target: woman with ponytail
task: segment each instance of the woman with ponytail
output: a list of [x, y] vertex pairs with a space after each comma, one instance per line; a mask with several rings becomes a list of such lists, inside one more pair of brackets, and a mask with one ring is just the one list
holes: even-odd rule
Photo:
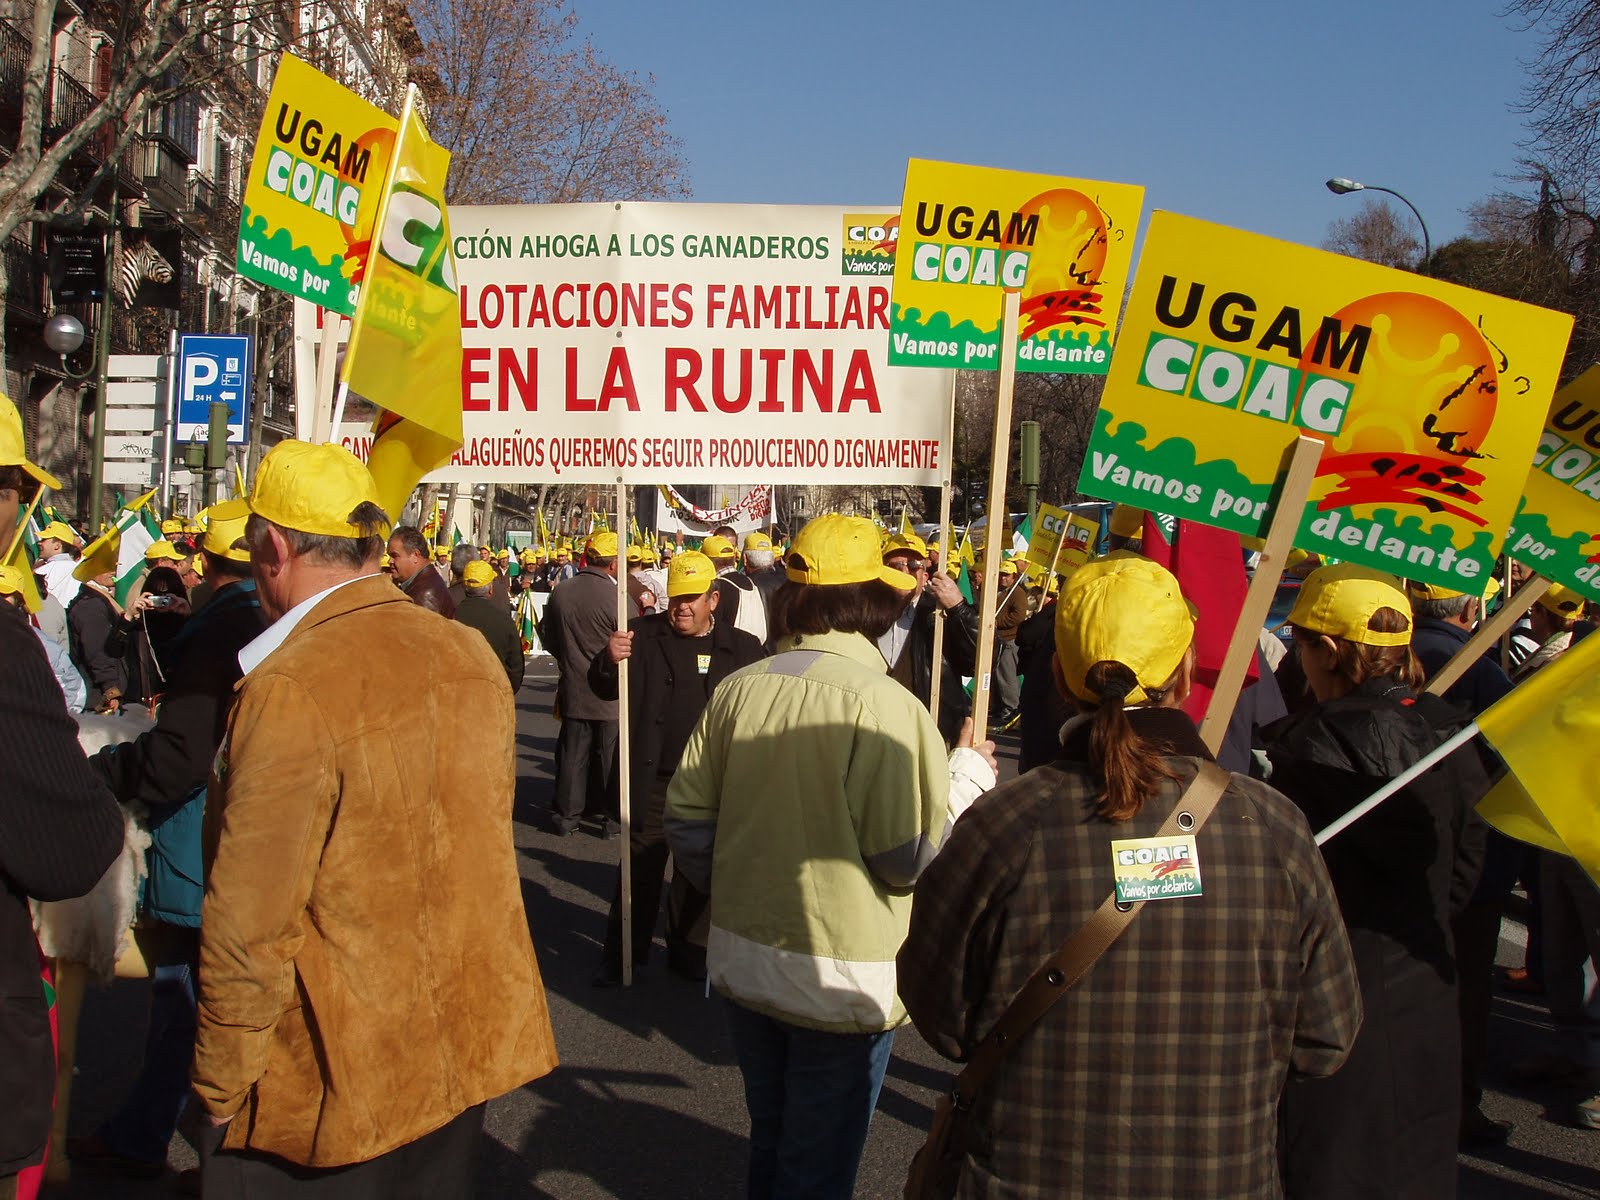
[[[1292, 1200], [1441, 1200], [1456, 1195], [1460, 1100], [1460, 1044], [1451, 917], [1470, 895], [1481, 863], [1483, 827], [1470, 811], [1488, 787], [1479, 758], [1470, 746], [1449, 757], [1322, 846], [1355, 956], [1366, 1017], [1348, 1064], [1332, 1079], [1293, 1081], [1284, 1096], [1280, 1145], [1285, 1193]], [[1289, 618], [1296, 654], [1316, 704], [1265, 730], [1271, 783], [1294, 801], [1315, 829], [1321, 829], [1424, 757], [1467, 722], [1467, 716], [1420, 690], [1423, 674], [1411, 651], [1412, 611], [1407, 592], [1393, 576], [1350, 564], [1320, 567], [1306, 579]]]
[[[1235, 775], [1186, 850], [1197, 863], [1198, 890], [1147, 902], [1126, 930], [1010, 1050], [973, 1103], [957, 1195], [1012, 1198], [1277, 1197], [1276, 1116], [1284, 1081], [1292, 1074], [1327, 1076], [1344, 1062], [1361, 1019], [1353, 963], [1327, 875], [1304, 817], [1283, 796], [1258, 782]], [[1034, 971], [1112, 894], [1115, 862], [1146, 861], [1152, 881], [1181, 873], [1153, 840], [1210, 757], [1182, 706], [1194, 678], [1193, 618], [1171, 573], [1131, 555], [1080, 568], [1061, 589], [1054, 625], [1056, 685], [1077, 713], [1062, 730], [1060, 757], [983, 796], [961, 819], [916, 887], [909, 934], [898, 958], [900, 995], [923, 1037], [949, 1058], [967, 1060]]]

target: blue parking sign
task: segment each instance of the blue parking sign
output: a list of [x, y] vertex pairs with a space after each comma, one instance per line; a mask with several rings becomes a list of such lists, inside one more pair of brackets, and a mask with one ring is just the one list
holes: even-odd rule
[[243, 444], [246, 438], [250, 391], [253, 377], [253, 341], [249, 334], [186, 334], [180, 336], [178, 386], [174, 441], [206, 441], [209, 426], [210, 406], [214, 402], [227, 404], [229, 412], [229, 444]]

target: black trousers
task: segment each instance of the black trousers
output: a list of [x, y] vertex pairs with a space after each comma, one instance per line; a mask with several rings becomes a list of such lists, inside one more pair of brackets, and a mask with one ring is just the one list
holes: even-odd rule
[[[648, 961], [659, 909], [666, 868], [670, 855], [663, 828], [666, 793], [671, 777], [657, 777], [645, 812], [631, 813], [630, 852], [632, 867], [632, 946], [634, 963], [642, 965]], [[709, 929], [709, 898], [675, 871], [668, 894], [667, 941], [670, 961], [684, 970], [703, 971], [705, 947]], [[606, 963], [620, 968], [621, 916], [621, 869], [609, 912], [604, 957]]]
[[586, 720], [564, 717], [559, 731], [556, 754], [556, 776], [553, 803], [553, 821], [563, 832], [576, 827], [588, 810], [614, 821], [619, 811], [617, 795], [617, 760], [618, 726], [616, 721]]
[[1504, 907], [1503, 896], [1480, 899], [1476, 897], [1454, 918], [1453, 925], [1458, 980], [1457, 991], [1461, 1028], [1461, 1080], [1463, 1117], [1480, 1106], [1482, 1099], [1482, 1070], [1486, 1054], [1489, 1018], [1491, 1014], [1494, 970]]
[[472, 1195], [474, 1161], [482, 1133], [485, 1106], [481, 1104], [467, 1110], [438, 1130], [367, 1162], [329, 1169], [306, 1168], [269, 1154], [218, 1150], [204, 1162], [203, 1185], [206, 1200], [277, 1200], [280, 1196], [318, 1200], [467, 1200]]

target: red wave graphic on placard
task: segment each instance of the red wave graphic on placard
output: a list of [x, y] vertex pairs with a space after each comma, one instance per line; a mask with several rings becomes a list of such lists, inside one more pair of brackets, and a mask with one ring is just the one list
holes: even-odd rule
[[1021, 336], [1027, 338], [1032, 337], [1044, 330], [1063, 324], [1088, 325], [1104, 328], [1106, 322], [1100, 318], [1102, 293], [1087, 288], [1060, 290], [1029, 297], [1020, 304], [1022, 321]]
[[1319, 511], [1370, 504], [1417, 505], [1431, 512], [1448, 512], [1480, 527], [1487, 521], [1469, 507], [1481, 504], [1481, 497], [1474, 489], [1484, 482], [1484, 474], [1464, 465], [1425, 455], [1346, 453], [1323, 458], [1316, 475], [1339, 477], [1340, 483], [1318, 503]]

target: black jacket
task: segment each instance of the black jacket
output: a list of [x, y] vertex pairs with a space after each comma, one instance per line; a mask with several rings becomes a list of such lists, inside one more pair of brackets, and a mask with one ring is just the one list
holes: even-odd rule
[[[966, 716], [970, 714], [970, 704], [963, 687], [962, 678], [974, 674], [978, 634], [979, 612], [973, 605], [963, 602], [946, 612], [939, 714], [933, 714], [945, 742], [953, 743]], [[925, 589], [918, 602], [904, 657], [909, 654], [909, 661], [893, 672], [927, 708], [932, 694], [933, 646], [937, 601], [930, 590]]]
[[126, 663], [119, 650], [110, 646], [110, 638], [119, 631], [119, 618], [111, 601], [93, 586], [85, 584], [67, 607], [67, 616], [70, 656], [83, 675], [88, 688], [87, 710], [94, 711], [102, 706], [109, 693], [121, 697], [126, 693], [128, 683]]
[[455, 618], [459, 623], [477, 629], [484, 637], [505, 668], [513, 695], [520, 689], [524, 678], [525, 664], [521, 636], [516, 623], [509, 613], [495, 601], [487, 597], [465, 596], [457, 607]]
[[[556, 660], [560, 672], [557, 697], [562, 719], [616, 721], [615, 691], [608, 700], [595, 694], [590, 683], [590, 666], [596, 655], [602, 653], [611, 634], [616, 628], [617, 582], [610, 574], [586, 567], [554, 588], [538, 630], [542, 643]], [[637, 612], [630, 599], [629, 612]]]
[[51, 1124], [51, 1102], [55, 1079], [54, 1057], [27, 897], [54, 901], [84, 894], [92, 888], [123, 848], [124, 821], [115, 801], [90, 770], [78, 742], [77, 732], [40, 644], [21, 610], [0, 604], [0, 1180], [41, 1159]]
[[[661, 764], [662, 743], [661, 716], [669, 706], [685, 703], [685, 694], [677, 692], [670, 662], [662, 648], [666, 640], [675, 637], [666, 613], [647, 615], [630, 621], [628, 628], [634, 633], [633, 649], [629, 659], [630, 804], [633, 814], [645, 814]], [[711, 659], [708, 675], [713, 687], [733, 672], [765, 657], [765, 649], [754, 637], [719, 618], [706, 638]], [[591, 662], [588, 681], [596, 696], [614, 703], [619, 693], [617, 668], [603, 647]], [[694, 703], [705, 705], [696, 688]]]
[[[1347, 928], [1362, 988], [1365, 1021], [1350, 1060], [1330, 1079], [1290, 1081], [1284, 1095], [1281, 1152], [1287, 1196], [1336, 1200], [1365, 1195], [1436, 1196], [1454, 1195], [1459, 1112], [1459, 1039], [1451, 916], [1466, 901], [1481, 865], [1482, 826], [1471, 812], [1489, 783], [1476, 753], [1464, 746], [1322, 847]], [[1273, 786], [1292, 799], [1317, 831], [1431, 752], [1467, 719], [1435, 696], [1414, 695], [1391, 680], [1377, 680], [1272, 725], [1265, 732]]]
[[448, 619], [454, 618], [456, 606], [449, 589], [437, 570], [430, 564], [422, 567], [409, 581], [401, 582], [397, 578], [396, 583], [417, 605], [435, 612]]
[[265, 628], [253, 581], [240, 581], [217, 592], [193, 617], [168, 648], [168, 682], [154, 727], [133, 742], [105, 747], [89, 761], [120, 802], [145, 804], [154, 822], [206, 783], [214, 755], [224, 735], [237, 681], [242, 677], [237, 653]]

